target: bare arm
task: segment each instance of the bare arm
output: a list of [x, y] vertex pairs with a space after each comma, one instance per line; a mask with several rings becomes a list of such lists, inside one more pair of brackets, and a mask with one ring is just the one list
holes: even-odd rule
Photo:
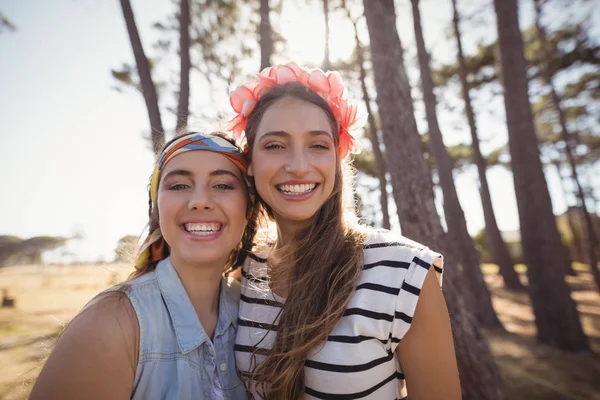
[[[395, 350], [405, 375], [409, 399], [414, 400], [461, 400], [461, 390], [448, 310], [440, 287], [435, 275], [434, 268], [430, 268], [423, 284], [412, 323], [410, 328]], [[437, 260], [434, 265], [441, 261]]]
[[136, 315], [128, 298], [122, 293], [108, 293], [97, 299], [86, 307], [69, 325], [60, 338], [55, 348], [45, 364], [33, 388], [30, 399], [130, 399], [137, 364], [139, 341], [139, 326]]

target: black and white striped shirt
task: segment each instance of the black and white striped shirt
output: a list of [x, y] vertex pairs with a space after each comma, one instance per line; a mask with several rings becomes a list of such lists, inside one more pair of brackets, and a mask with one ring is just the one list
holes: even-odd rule
[[[327, 342], [305, 361], [305, 397], [311, 399], [398, 399], [406, 396], [404, 376], [395, 353], [395, 348], [409, 329], [426, 273], [435, 259], [442, 256], [420, 244], [385, 230], [376, 230], [369, 233], [364, 249], [364, 267], [356, 290], [352, 295], [345, 314], [329, 335]], [[271, 291], [268, 285], [266, 259], [253, 254], [243, 266], [242, 290], [235, 350], [237, 368], [243, 374], [248, 372], [251, 365], [251, 355], [255, 348], [270, 349], [275, 338], [277, 326], [276, 316], [285, 300]], [[442, 269], [435, 267], [440, 284]], [[256, 362], [261, 363], [265, 357], [257, 354]]]

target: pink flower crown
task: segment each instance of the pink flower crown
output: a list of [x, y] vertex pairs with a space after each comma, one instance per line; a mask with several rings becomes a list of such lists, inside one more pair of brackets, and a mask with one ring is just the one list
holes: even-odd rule
[[257, 75], [258, 81], [252, 81], [240, 86], [234, 91], [230, 93], [230, 103], [237, 115], [228, 124], [226, 129], [233, 132], [235, 139], [239, 142], [243, 142], [248, 117], [252, 112], [259, 99], [272, 87], [276, 85], [281, 85], [291, 82], [298, 82], [320, 95], [327, 103], [331, 109], [337, 121], [339, 129], [339, 140], [338, 153], [341, 159], [349, 153], [360, 153], [360, 147], [358, 142], [348, 131], [358, 128], [357, 106], [345, 97], [345, 87], [339, 73], [335, 71], [330, 71], [326, 73], [319, 69], [309, 69], [305, 67], [301, 67], [294, 63], [290, 63], [283, 65], [277, 65], [266, 68]]

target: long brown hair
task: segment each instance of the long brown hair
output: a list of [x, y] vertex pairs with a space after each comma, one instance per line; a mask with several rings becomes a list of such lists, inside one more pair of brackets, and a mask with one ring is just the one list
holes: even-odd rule
[[[278, 261], [277, 268], [287, 269], [283, 275], [289, 277], [289, 294], [279, 316], [277, 334], [272, 349], [266, 353], [266, 360], [255, 367], [247, 379], [257, 385], [255, 389], [267, 399], [300, 399], [304, 392], [304, 363], [309, 353], [325, 343], [329, 334], [342, 317], [352, 294], [356, 287], [363, 265], [363, 251], [364, 235], [344, 219], [344, 203], [343, 199], [345, 166], [338, 156], [336, 163], [336, 177], [332, 193], [315, 215], [309, 226], [294, 235], [291, 246], [282, 250], [283, 258]], [[330, 122], [336, 147], [340, 143], [337, 123], [331, 109], [320, 96], [299, 83], [290, 83], [275, 86], [262, 96], [248, 119], [246, 130], [249, 159], [252, 163], [252, 154], [259, 124], [266, 110], [275, 102], [284, 97], [293, 97], [316, 105], [324, 111]], [[256, 194], [271, 219], [273, 215], [271, 208]], [[257, 349], [252, 356], [252, 364], [256, 364], [256, 354], [264, 354], [264, 349]]]
[[[242, 265], [247, 254], [252, 250], [254, 238], [257, 230], [260, 213], [259, 209], [252, 204], [247, 191], [247, 212], [248, 222], [241, 241], [237, 248], [232, 251], [224, 271], [230, 270]], [[160, 229], [159, 224], [159, 214], [158, 207], [152, 203], [150, 195], [150, 183], [148, 186], [148, 213], [149, 219], [148, 228], [148, 232], [153, 232], [157, 229]], [[131, 273], [128, 279], [133, 279], [155, 270], [159, 261], [149, 261], [138, 269]], [[193, 133], [185, 130], [182, 130], [172, 139], [163, 146], [161, 153], [173, 142], [182, 136]], [[215, 132], [210, 135], [219, 137], [237, 146], [232, 138], [221, 132]], [[165, 243], [162, 260], [170, 255], [170, 247]], [[253, 190], [253, 188], [248, 188], [248, 190]]]

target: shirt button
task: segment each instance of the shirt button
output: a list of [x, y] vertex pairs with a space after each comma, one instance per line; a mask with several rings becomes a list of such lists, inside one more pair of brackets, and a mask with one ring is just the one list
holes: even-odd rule
[[220, 366], [220, 370], [223, 372], [227, 371], [227, 369], [228, 367], [226, 363], [221, 363]]

